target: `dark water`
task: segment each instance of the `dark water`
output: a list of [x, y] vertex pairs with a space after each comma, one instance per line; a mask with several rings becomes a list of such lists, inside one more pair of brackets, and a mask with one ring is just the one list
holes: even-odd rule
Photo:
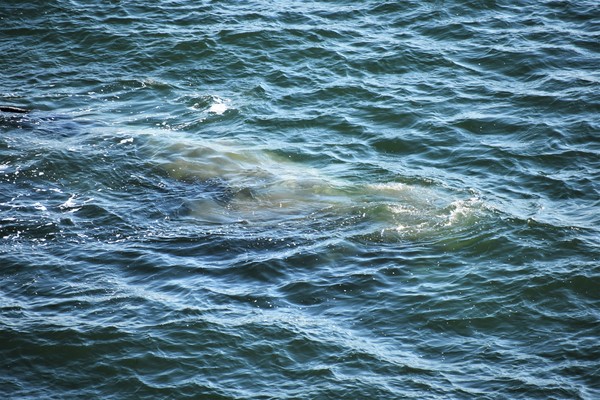
[[0, 0], [0, 105], [26, 107], [30, 113], [0, 112], [0, 395], [9, 399], [122, 398], [301, 399], [600, 399], [600, 8], [597, 1], [284, 1], [52, 1]]

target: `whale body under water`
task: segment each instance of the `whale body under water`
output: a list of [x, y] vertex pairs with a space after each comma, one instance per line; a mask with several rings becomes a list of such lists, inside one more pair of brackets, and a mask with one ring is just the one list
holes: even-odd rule
[[485, 210], [483, 202], [472, 192], [451, 189], [429, 182], [371, 182], [345, 179], [301, 162], [293, 161], [273, 150], [230, 138], [212, 139], [162, 132], [148, 135], [140, 143], [142, 152], [170, 178], [175, 181], [182, 200], [174, 217], [183, 217], [214, 224], [258, 224], [267, 226], [328, 220], [336, 224], [358, 224], [380, 237], [417, 236], [446, 229], [455, 225], [473, 225]]

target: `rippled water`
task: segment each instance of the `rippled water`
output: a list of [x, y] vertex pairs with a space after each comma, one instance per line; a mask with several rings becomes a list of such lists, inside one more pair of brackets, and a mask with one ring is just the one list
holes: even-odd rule
[[160, 1], [49, 1], [3, 0], [0, 4], [0, 105], [29, 108], [29, 113], [0, 112], [0, 394], [7, 398], [401, 399], [594, 399], [600, 397], [600, 9], [596, 1], [361, 1]]

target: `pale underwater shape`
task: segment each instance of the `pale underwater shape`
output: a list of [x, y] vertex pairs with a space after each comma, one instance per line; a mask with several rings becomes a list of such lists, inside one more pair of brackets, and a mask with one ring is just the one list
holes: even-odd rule
[[[470, 228], [493, 210], [469, 190], [458, 191], [437, 185], [408, 184], [399, 182], [374, 183], [352, 182], [325, 175], [319, 170], [277, 155], [269, 150], [230, 139], [206, 139], [186, 136], [179, 133], [162, 131], [160, 135], [154, 134], [148, 136], [144, 149], [149, 152], [150, 159], [166, 172], [170, 178], [190, 184], [190, 194], [185, 203], [185, 216], [200, 221], [221, 224], [241, 223], [248, 224], [281, 224], [292, 221], [315, 221], [329, 219], [332, 223], [352, 226], [368, 238], [376, 240], [394, 240], [400, 238], [418, 238], [443, 235], [446, 230]], [[194, 196], [194, 185], [203, 185], [218, 193], [211, 196], [201, 195]]]

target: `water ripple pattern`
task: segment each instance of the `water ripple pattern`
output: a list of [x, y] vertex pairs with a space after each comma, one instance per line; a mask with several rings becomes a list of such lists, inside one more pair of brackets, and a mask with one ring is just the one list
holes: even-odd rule
[[101, 398], [106, 399], [598, 399], [600, 395], [600, 10], [596, 0], [517, 2], [504, 0], [312, 1], [167, 1], [3, 0], [0, 8], [0, 396], [9, 399]]

